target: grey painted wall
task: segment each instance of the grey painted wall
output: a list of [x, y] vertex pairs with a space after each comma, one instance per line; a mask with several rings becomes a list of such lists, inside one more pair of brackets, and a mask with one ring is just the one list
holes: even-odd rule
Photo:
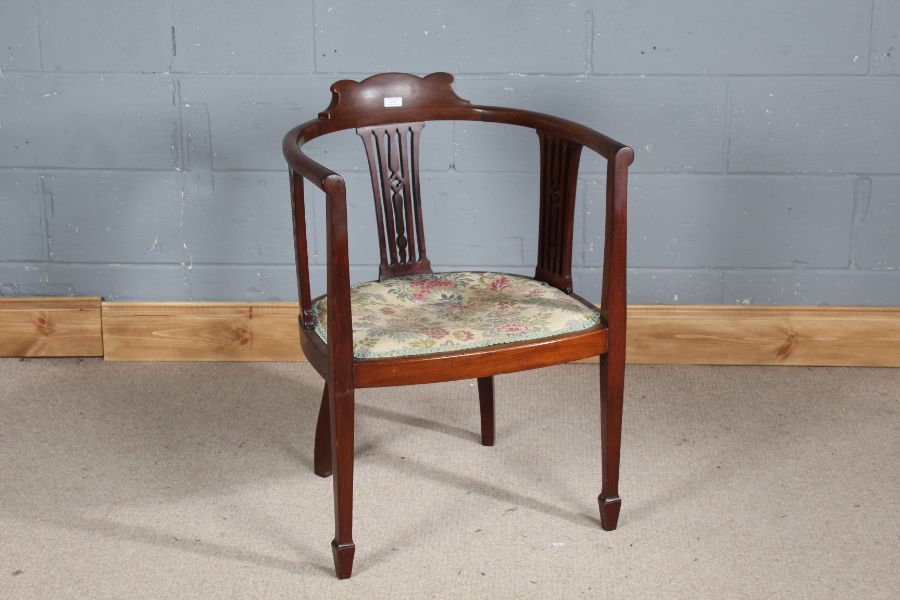
[[[630, 209], [630, 301], [644, 303], [899, 304], [900, 296], [900, 0], [629, 1], [499, 2], [434, 0], [371, 2], [188, 0], [157, 2], [130, 0], [2, 0], [0, 27], [0, 294], [98, 294], [110, 299], [199, 300], [295, 299], [287, 175], [279, 148], [284, 131], [328, 105], [330, 82], [385, 70], [454, 72], [459, 94], [477, 103], [497, 103], [550, 112], [586, 123], [636, 147]], [[535, 256], [537, 136], [497, 125], [437, 123], [425, 127], [423, 156], [426, 231], [434, 265], [530, 273]], [[359, 139], [350, 132], [316, 145], [317, 158], [346, 174], [350, 194], [353, 278], [374, 278], [377, 253], [371, 196]], [[604, 164], [592, 157], [582, 160], [575, 256], [576, 286], [588, 298], [599, 299]], [[309, 205], [316, 289], [324, 290], [324, 222], [318, 199]]]

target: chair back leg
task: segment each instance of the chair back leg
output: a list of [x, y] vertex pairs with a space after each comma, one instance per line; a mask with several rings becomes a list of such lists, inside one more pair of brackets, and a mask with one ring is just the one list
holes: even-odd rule
[[493, 446], [495, 438], [495, 420], [494, 397], [494, 380], [493, 376], [478, 378], [478, 387], [480, 408], [482, 445], [487, 446]]
[[328, 386], [326, 382], [324, 388], [319, 411], [315, 435], [314, 458], [314, 470], [315, 474], [321, 477], [329, 477], [332, 473], [331, 443], [330, 424], [330, 405], [328, 397]]

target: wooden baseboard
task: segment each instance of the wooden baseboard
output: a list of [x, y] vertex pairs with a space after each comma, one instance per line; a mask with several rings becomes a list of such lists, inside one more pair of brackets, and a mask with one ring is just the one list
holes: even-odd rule
[[17, 297], [13, 298], [0, 298], [0, 357], [22, 356], [31, 357], [70, 356], [103, 356], [101, 321], [101, 297]]
[[900, 367], [900, 308], [850, 307], [712, 306], [629, 306], [627, 361], [640, 364], [802, 365], [815, 366], [861, 366]]
[[[298, 340], [296, 303], [226, 303], [102, 302], [99, 297], [57, 298], [22, 297], [0, 299], [0, 356], [104, 356], [107, 360], [130, 361], [304, 361]], [[809, 365], [900, 367], [900, 308], [660, 305], [634, 305], [629, 307], [627, 362], [637, 364]]]
[[299, 308], [296, 303], [173, 302], [169, 303], [145, 302], [104, 302], [102, 306], [105, 359], [117, 361], [290, 361], [305, 360], [299, 341], [298, 319]]
[[[900, 366], [900, 308], [830, 307], [633, 305], [629, 307], [628, 362], [638, 364], [810, 365], [817, 366]], [[298, 306], [294, 303], [146, 303], [106, 302], [102, 303], [105, 358], [111, 360], [291, 361], [304, 359], [299, 348], [297, 325]]]

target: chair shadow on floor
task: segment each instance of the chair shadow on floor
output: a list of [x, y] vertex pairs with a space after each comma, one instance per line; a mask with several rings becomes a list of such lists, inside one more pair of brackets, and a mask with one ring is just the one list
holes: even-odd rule
[[[16, 408], [23, 422], [42, 423], [13, 440], [4, 478], [30, 482], [17, 489], [0, 491], [1, 511], [20, 521], [48, 523], [61, 528], [199, 554], [295, 572], [313, 571], [331, 576], [328, 544], [319, 540], [291, 539], [289, 545], [298, 552], [298, 561], [195, 538], [190, 531], [169, 531], [92, 516], [113, 503], [120, 507], [130, 503], [167, 502], [224, 495], [265, 478], [315, 477], [312, 458], [315, 423], [321, 392], [319, 379], [308, 365], [161, 363], [108, 363], [87, 360], [77, 366], [82, 380], [65, 385], [62, 391], [49, 377], [36, 378], [27, 394], [54, 400], [45, 405], [24, 402]], [[517, 506], [530, 508], [580, 525], [595, 525], [594, 515], [567, 510], [521, 493], [489, 486], [489, 482], [409, 458], [402, 461], [381, 454], [374, 459], [381, 465]], [[457, 425], [367, 404], [364, 397], [357, 408], [359, 430], [357, 451], [360, 456], [404, 433], [385, 433], [379, 422], [399, 423], [457, 438], [462, 443], [479, 444], [479, 433]], [[393, 543], [369, 550], [365, 564], [376, 564], [390, 553]], [[399, 539], [413, 539], [420, 529], [412, 522], [395, 536]], [[287, 456], [273, 470], [259, 468], [269, 457]], [[84, 485], [72, 486], [63, 483], [88, 472]], [[74, 368], [59, 360], [59, 376], [66, 377]], [[477, 413], [476, 396], [468, 408]], [[329, 522], [332, 515], [323, 512], [323, 522]], [[43, 473], [46, 477], [30, 477], [31, 473]]]
[[[4, 480], [20, 483], [0, 489], [0, 511], [18, 520], [50, 524], [72, 530], [297, 573], [316, 573], [329, 578], [332, 573], [327, 541], [286, 534], [280, 539], [297, 557], [287, 558], [197, 538], [188, 531], [169, 531], [92, 516], [113, 503], [174, 502], [188, 498], [220, 496], [264, 480], [306, 477], [319, 482], [322, 494], [330, 498], [330, 485], [313, 474], [312, 448], [317, 411], [321, 395], [321, 381], [308, 365], [247, 363], [219, 364], [108, 363], [84, 361], [78, 368], [82, 380], [62, 386], [46, 373], [29, 383], [28, 398], [47, 398], [46, 404], [24, 401], [4, 407], [19, 427], [6, 436], [0, 449], [8, 453], [0, 470]], [[445, 417], [434, 419], [383, 407], [360, 393], [357, 447], [361, 470], [368, 463], [561, 519], [579, 527], [599, 527], [596, 515], [586, 501], [583, 510], [569, 508], [567, 485], [560, 488], [559, 503], [496, 486], [495, 482], [407, 456], [371, 451], [389, 446], [398, 436], [415, 436], [415, 428], [457, 438], [460, 444], [478, 444], [479, 432], [452, 423]], [[751, 472], [760, 452], [802, 427], [816, 427], [806, 416], [788, 418], [782, 431], [738, 431], [724, 439], [711, 460], [692, 464], [691, 475], [669, 489], [656, 489], [651, 497], [629, 507], [627, 522], [641, 522], [680, 499]], [[359, 570], [386, 560], [394, 547], [419, 539], [423, 523], [409, 522], [392, 535], [392, 539], [368, 550]], [[513, 421], [502, 429], [499, 441], [524, 434]], [[458, 409], [478, 412], [474, 394]], [[689, 413], [668, 424], [677, 428], [691, 420]], [[72, 365], [60, 367], [59, 377], [69, 376]], [[322, 523], [329, 523], [331, 514], [323, 511]], [[385, 427], [386, 422], [414, 428]]]

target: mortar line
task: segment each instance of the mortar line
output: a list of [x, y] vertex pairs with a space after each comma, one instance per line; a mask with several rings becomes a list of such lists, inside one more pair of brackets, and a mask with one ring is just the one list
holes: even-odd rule
[[588, 33], [587, 55], [585, 63], [586, 67], [585, 74], [588, 75], [593, 74], [593, 56], [595, 32], [594, 14], [591, 6], [586, 12], [587, 27]]
[[875, 34], [874, 28], [875, 24], [876, 0], [871, 0], [869, 32], [867, 65], [866, 72], [866, 76], [871, 74], [874, 58], [874, 54], [875, 46], [874, 42]]
[[313, 64], [313, 73], [319, 73], [318, 66], [317, 30], [316, 11], [315, 7], [316, 3], [315, 0], [310, 2], [311, 8], [312, 38]]
[[[869, 177], [900, 178], [900, 170], [892, 172], [880, 171], [792, 171], [788, 172], [762, 171], [729, 171], [725, 173], [713, 170], [688, 173], [680, 171], [654, 170], [652, 171], [630, 171], [630, 176], [637, 178], [648, 176], [667, 176], [675, 178], [724, 177], [747, 177], [752, 176], [780, 178], [785, 177], [816, 178]], [[153, 168], [129, 167], [78, 167], [46, 165], [42, 166], [0, 166], [0, 172], [63, 172], [84, 173], [95, 172], [164, 174], [191, 173], [193, 169], [185, 168], [183, 172], [178, 170], [179, 166]], [[468, 169], [458, 170], [444, 169], [421, 169], [420, 172], [432, 175], [444, 175], [467, 174], [478, 175], [539, 176], [535, 171], [480, 170]], [[269, 173], [284, 173], [287, 168], [223, 168], [210, 170], [214, 174]], [[584, 171], [579, 174], [579, 180], [592, 181], [603, 179], [605, 175], [603, 171]], [[350, 176], [368, 175], [368, 170], [337, 167], [337, 172]]]
[[[893, 73], [877, 74], [839, 72], [825, 73], [704, 73], [697, 72], [683, 73], [651, 73], [625, 72], [608, 74], [598, 73], [586, 74], [582, 71], [574, 71], [554, 73], [536, 72], [498, 72], [458, 72], [453, 74], [456, 80], [478, 81], [535, 79], [540, 80], [567, 79], [624, 80], [644, 81], [658, 79], [690, 80], [741, 79], [776, 79], [780, 80], [813, 79], [829, 80], [844, 79], [900, 80], [900, 74]], [[326, 71], [268, 72], [227, 71], [207, 72], [178, 71], [176, 75], [200, 78], [312, 78], [333, 83], [333, 77], [360, 79], [371, 76], [371, 72]], [[94, 70], [48, 71], [28, 69], [4, 69], [5, 73], [12, 74], [33, 75], [50, 74], [60, 76], [98, 75], [111, 76], [165, 76], [173, 74], [169, 71], [134, 71]]]
[[175, 0], [170, 0], [170, 13], [171, 35], [171, 53], [172, 55], [170, 59], [169, 69], [169, 73], [174, 72], [175, 62], [175, 58], [177, 53], [175, 21], [176, 17]]
[[44, 261], [49, 263], [51, 258], [50, 235], [50, 229], [49, 218], [47, 207], [47, 191], [45, 185], [43, 174], [36, 173], [40, 183], [41, 201], [41, 211], [43, 223], [44, 245]]
[[40, 21], [40, 9], [39, 0], [34, 0], [33, 4], [35, 19], [36, 36], [37, 38], [40, 73], [44, 71], [44, 64], [42, 43]]
[[723, 146], [724, 159], [723, 164], [723, 174], [730, 174], [730, 165], [732, 141], [732, 122], [733, 87], [731, 78], [726, 80], [725, 101], [725, 111], [723, 127], [725, 138]]
[[[742, 272], [774, 272], [785, 273], [798, 271], [794, 266], [703, 266], [692, 267], [668, 266], [643, 266], [641, 267], [628, 267], [629, 272], [639, 272], [721, 273]], [[182, 265], [177, 262], [75, 261], [47, 261], [39, 260], [0, 260], [0, 265], [45, 265], [57, 267], [74, 266], [96, 267], [103, 266], [118, 268], [149, 268], [168, 267], [174, 270], [182, 270]], [[295, 268], [294, 262], [271, 263], [197, 262], [193, 265], [200, 267], [228, 267], [241, 270]], [[886, 267], [879, 268], [851, 269], [844, 266], [826, 265], [807, 267], [801, 270], [811, 272], [832, 271], [859, 274], [900, 274], [896, 268]], [[436, 269], [476, 270], [503, 269], [533, 269], [534, 264], [434, 264]], [[573, 270], [598, 272], [603, 270], [603, 264], [587, 266], [573, 266]], [[351, 264], [351, 269], [377, 270], [378, 264]], [[325, 269], [325, 264], [311, 264], [310, 267]]]
[[720, 269], [718, 275], [719, 273], [719, 280], [720, 290], [719, 303], [724, 304], [726, 297], [726, 272], [724, 269]]
[[856, 252], [857, 232], [858, 226], [865, 218], [871, 204], [872, 186], [872, 181], [870, 177], [860, 176], [854, 180], [852, 191], [853, 197], [850, 225], [848, 269], [855, 270], [859, 268], [856, 262]]

